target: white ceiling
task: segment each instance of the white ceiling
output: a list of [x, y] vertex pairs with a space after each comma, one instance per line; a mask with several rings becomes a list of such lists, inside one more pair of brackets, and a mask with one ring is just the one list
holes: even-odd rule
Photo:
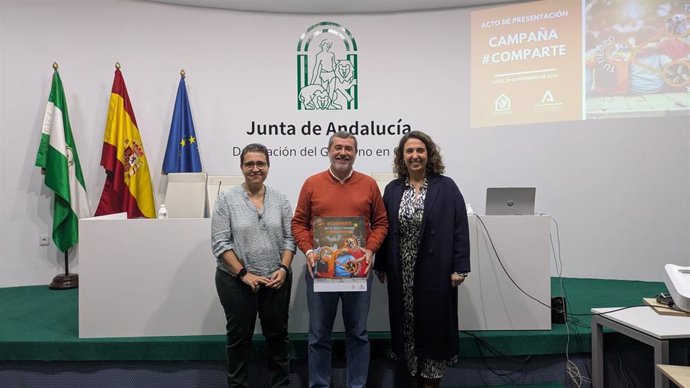
[[524, 2], [527, 0], [140, 0], [147, 1], [192, 6], [229, 9], [241, 11], [287, 13], [312, 14], [375, 13], [400, 12], [483, 6], [510, 3]]

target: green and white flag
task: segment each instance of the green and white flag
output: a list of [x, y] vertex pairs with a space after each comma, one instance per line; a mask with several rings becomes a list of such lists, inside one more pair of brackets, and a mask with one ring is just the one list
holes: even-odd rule
[[52, 238], [57, 248], [64, 252], [78, 242], [78, 219], [90, 216], [84, 180], [69, 120], [65, 96], [61, 80], [56, 69], [53, 75], [51, 90], [42, 126], [41, 142], [38, 151], [35, 165], [42, 168], [45, 173], [44, 184], [55, 192], [54, 201]]

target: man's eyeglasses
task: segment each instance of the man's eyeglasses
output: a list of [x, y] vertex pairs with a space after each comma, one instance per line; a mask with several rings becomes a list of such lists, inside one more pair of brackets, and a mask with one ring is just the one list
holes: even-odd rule
[[262, 161], [257, 161], [259, 162], [247, 162], [243, 163], [243, 167], [247, 169], [252, 169], [255, 167], [261, 170], [265, 169], [266, 168], [268, 164], [267, 163]]

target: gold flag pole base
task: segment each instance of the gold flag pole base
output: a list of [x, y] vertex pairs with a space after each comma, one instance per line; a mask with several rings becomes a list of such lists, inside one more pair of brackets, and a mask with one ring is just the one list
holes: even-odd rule
[[60, 290], [78, 288], [79, 283], [79, 279], [78, 274], [74, 273], [69, 273], [63, 274], [56, 275], [50, 283], [49, 288], [52, 289]]

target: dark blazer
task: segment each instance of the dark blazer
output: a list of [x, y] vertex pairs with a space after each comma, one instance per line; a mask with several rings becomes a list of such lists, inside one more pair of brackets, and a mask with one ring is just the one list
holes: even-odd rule
[[[470, 250], [468, 224], [464, 199], [459, 189], [452, 179], [444, 176], [430, 176], [427, 181], [428, 185], [425, 201], [420, 244], [415, 266], [414, 285], [414, 337], [416, 356], [439, 360], [447, 360], [459, 353], [457, 306], [457, 288], [452, 288], [450, 277], [453, 272], [465, 273], [470, 271]], [[387, 185], [384, 192], [384, 202], [387, 213], [389, 229], [386, 239], [377, 254], [374, 269], [386, 272], [388, 280], [388, 293], [392, 348], [396, 355], [403, 356], [403, 322], [402, 267], [400, 252], [400, 233], [399, 210], [404, 187], [404, 179], [396, 179]]]

